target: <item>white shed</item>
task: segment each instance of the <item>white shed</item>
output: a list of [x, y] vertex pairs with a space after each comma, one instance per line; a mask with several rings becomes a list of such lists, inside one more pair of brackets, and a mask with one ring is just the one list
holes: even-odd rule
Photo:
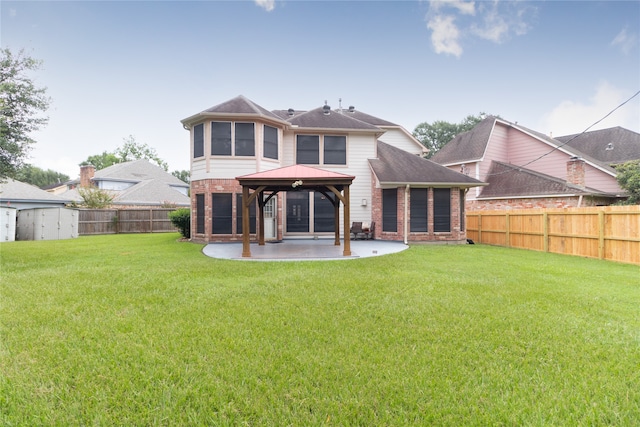
[[17, 217], [16, 240], [52, 240], [78, 238], [78, 212], [76, 209], [60, 208], [37, 208], [35, 209], [23, 209], [18, 212]]
[[6, 207], [2, 206], [0, 209], [0, 242], [14, 241], [16, 232], [16, 209], [11, 207]]

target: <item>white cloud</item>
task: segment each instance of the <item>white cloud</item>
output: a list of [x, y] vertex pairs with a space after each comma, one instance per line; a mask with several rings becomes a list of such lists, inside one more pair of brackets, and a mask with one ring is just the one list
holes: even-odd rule
[[275, 7], [275, 0], [254, 0], [256, 4], [264, 9], [268, 12], [274, 11]]
[[430, 5], [431, 10], [435, 11], [447, 8], [451, 8], [456, 9], [462, 14], [467, 15], [475, 15], [475, 1], [453, 0], [439, 0], [437, 1], [432, 1]]
[[638, 38], [637, 34], [633, 33], [628, 33], [627, 28], [623, 28], [614, 39], [611, 43], [611, 46], [618, 48], [626, 55], [629, 54], [638, 43]]
[[[606, 82], [602, 82], [596, 89], [595, 94], [585, 103], [569, 100], [562, 101], [543, 117], [539, 130], [545, 133], [552, 133], [557, 136], [579, 133], [595, 123], [628, 99], [633, 94], [617, 88]], [[603, 129], [618, 126], [640, 133], [640, 99], [636, 97], [618, 109], [609, 116], [594, 126], [589, 130]]]
[[459, 42], [460, 33], [454, 21], [456, 19], [452, 16], [438, 15], [428, 21], [427, 27], [432, 31], [431, 40], [436, 53], [441, 53], [450, 54], [460, 58], [463, 50]]
[[[473, 36], [501, 44], [513, 35], [522, 35], [527, 33], [531, 26], [528, 21], [536, 13], [536, 9], [530, 4], [519, 2], [496, 0], [476, 3], [464, 1], [454, 0], [450, 1], [432, 1], [427, 16], [428, 27], [432, 32], [432, 43], [437, 53], [446, 53], [453, 54], [459, 57], [464, 51], [460, 40]], [[464, 22], [453, 25], [457, 17], [464, 18]], [[452, 48], [443, 50], [443, 45]], [[449, 14], [444, 14], [446, 9]]]

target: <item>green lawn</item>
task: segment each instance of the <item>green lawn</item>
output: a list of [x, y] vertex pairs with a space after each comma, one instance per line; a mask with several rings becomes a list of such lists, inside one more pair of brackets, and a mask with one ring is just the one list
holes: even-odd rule
[[416, 246], [397, 254], [357, 260], [306, 262], [250, 262], [209, 259], [201, 254], [201, 245], [177, 242], [177, 234], [84, 237], [65, 241], [0, 243], [0, 426], [60, 425], [137, 426], [213, 425], [292, 426], [340, 425], [361, 426], [442, 425], [572, 425], [640, 426], [640, 266], [479, 245], [449, 246]]

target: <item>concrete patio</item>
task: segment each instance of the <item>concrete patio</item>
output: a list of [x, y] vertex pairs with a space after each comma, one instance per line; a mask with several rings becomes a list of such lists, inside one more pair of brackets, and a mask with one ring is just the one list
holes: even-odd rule
[[304, 261], [327, 260], [346, 260], [385, 255], [400, 252], [409, 247], [401, 242], [376, 240], [354, 240], [350, 242], [352, 256], [343, 256], [343, 241], [340, 246], [334, 245], [334, 239], [286, 239], [278, 242], [268, 242], [261, 247], [256, 243], [250, 244], [251, 258], [242, 258], [242, 243], [210, 243], [203, 248], [203, 253], [207, 256], [214, 258], [233, 260], [252, 261]]

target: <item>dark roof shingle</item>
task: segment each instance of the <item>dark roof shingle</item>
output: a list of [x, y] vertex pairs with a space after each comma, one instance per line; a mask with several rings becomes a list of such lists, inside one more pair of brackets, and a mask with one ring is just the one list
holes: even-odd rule
[[398, 184], [439, 185], [448, 186], [453, 185], [461, 187], [474, 187], [484, 185], [481, 181], [451, 170], [432, 161], [402, 150], [380, 141], [377, 142], [378, 158], [368, 160], [379, 181], [383, 184]]

